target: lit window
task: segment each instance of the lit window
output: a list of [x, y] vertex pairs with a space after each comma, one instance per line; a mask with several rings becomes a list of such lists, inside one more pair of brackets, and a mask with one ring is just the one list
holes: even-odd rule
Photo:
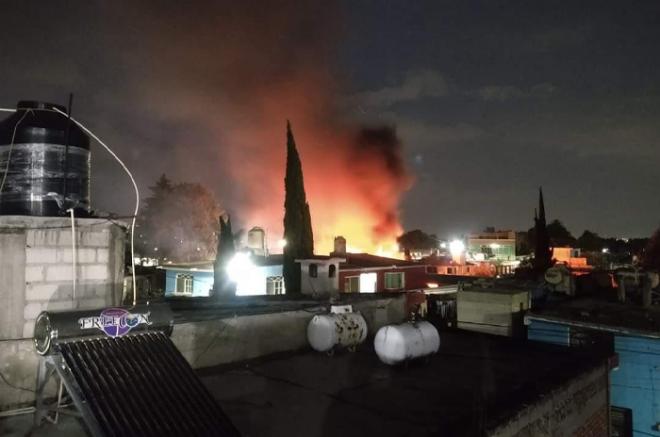
[[344, 291], [348, 293], [355, 293], [359, 292], [359, 279], [361, 279], [357, 276], [353, 276], [355, 277], [347, 277], [345, 278], [345, 282]]
[[384, 275], [385, 285], [385, 289], [390, 290], [399, 290], [404, 288], [404, 272], [396, 272], [394, 273], [385, 273]]
[[313, 278], [316, 278], [318, 275], [318, 265], [314, 263], [313, 263], [309, 265], [309, 276]]
[[336, 267], [334, 264], [330, 264], [332, 265], [329, 265], [328, 273], [328, 277], [331, 278], [335, 277], [336, 275]]
[[176, 277], [175, 289], [175, 293], [180, 294], [188, 294], [192, 295], [193, 291], [193, 279], [194, 281], [193, 275], [189, 274], [177, 274]]
[[359, 293], [372, 293], [376, 292], [377, 280], [377, 273], [361, 273], [359, 277]]
[[282, 276], [276, 276], [272, 277], [267, 277], [266, 280], [267, 284], [266, 285], [266, 293], [269, 295], [279, 295], [283, 294], [284, 290], [284, 282]]

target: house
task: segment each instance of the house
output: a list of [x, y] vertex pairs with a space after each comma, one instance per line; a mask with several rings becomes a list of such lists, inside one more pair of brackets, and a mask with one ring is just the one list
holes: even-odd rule
[[384, 257], [363, 253], [345, 253], [345, 260], [339, 264], [339, 284], [341, 292], [350, 293], [368, 293], [402, 291], [420, 290], [428, 288], [428, 279], [427, 264], [416, 262]]
[[576, 274], [580, 274], [582, 272], [587, 272], [593, 269], [593, 267], [588, 265], [586, 257], [582, 257], [579, 248], [565, 247], [552, 247], [552, 258], [558, 263], [563, 264]]
[[[236, 296], [262, 295], [271, 295], [284, 294], [285, 288], [282, 273], [282, 254], [276, 254], [267, 256], [259, 256], [249, 255], [249, 261], [248, 272], [237, 277]], [[166, 271], [165, 292], [166, 297], [176, 296], [193, 297], [208, 297], [214, 281], [213, 261], [207, 261], [194, 263], [165, 264], [160, 267]]]
[[[334, 253], [328, 256], [315, 255], [309, 258], [295, 260], [301, 267], [301, 293], [307, 295], [330, 294], [342, 292], [351, 292], [370, 293], [386, 291], [401, 291], [420, 290], [428, 288], [428, 276], [426, 264], [361, 253], [348, 253], [341, 255]], [[283, 254], [273, 254], [266, 256], [257, 256], [252, 254], [248, 255], [249, 264], [237, 278], [237, 296], [283, 294], [285, 290], [282, 272]], [[208, 261], [200, 263], [168, 264], [159, 267], [166, 271], [165, 296], [180, 296], [193, 297], [208, 296], [213, 284], [213, 262]]]
[[618, 362], [609, 375], [609, 387], [611, 403], [611, 419], [614, 435], [642, 437], [649, 436], [660, 436], [660, 365], [660, 307], [656, 305], [645, 306], [629, 302], [615, 302], [597, 295], [583, 298], [570, 298], [539, 308], [535, 308], [525, 316], [525, 322], [528, 326], [528, 339], [573, 348], [590, 348], [608, 350], [618, 354]]
[[339, 292], [340, 288], [339, 276], [340, 264], [346, 261], [345, 257], [329, 256], [312, 256], [314, 257], [303, 259], [296, 259], [296, 263], [300, 264], [301, 272], [301, 293], [306, 295], [329, 294], [335, 294]]
[[487, 228], [482, 232], [470, 234], [468, 238], [467, 251], [473, 254], [482, 254], [486, 255], [486, 259], [491, 259], [497, 261], [516, 261], [516, 232], [509, 230], [496, 230], [492, 228]]
[[341, 254], [334, 252], [328, 256], [314, 256], [308, 259], [300, 259], [295, 261], [301, 264], [301, 285], [303, 294], [315, 294], [323, 292], [366, 293], [420, 290], [428, 288], [428, 280], [427, 265], [422, 263], [378, 256], [365, 253], [345, 253]]
[[479, 262], [459, 260], [461, 262], [458, 262], [451, 257], [432, 257], [425, 260], [429, 265], [435, 269], [435, 273], [442, 275], [473, 276], [486, 277], [492, 277], [496, 275], [496, 266], [491, 263], [483, 261]]

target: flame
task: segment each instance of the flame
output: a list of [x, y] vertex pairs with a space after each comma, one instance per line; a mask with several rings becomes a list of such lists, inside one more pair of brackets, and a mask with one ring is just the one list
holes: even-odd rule
[[[401, 233], [398, 206], [402, 195], [410, 186], [411, 180], [403, 164], [401, 144], [393, 127], [365, 127], [350, 118], [356, 108], [347, 108], [347, 95], [333, 59], [341, 33], [341, 11], [330, 5], [323, 8], [298, 2], [283, 2], [276, 7], [264, 8], [238, 2], [220, 2], [198, 10], [182, 9], [182, 13], [145, 7], [144, 13], [133, 12], [123, 19], [133, 20], [143, 31], [139, 49], [130, 41], [132, 57], [124, 61], [139, 63], [138, 72], [148, 71], [152, 76], [139, 75], [132, 80], [131, 99], [138, 99], [152, 111], [155, 119], [186, 127], [185, 134], [167, 136], [178, 146], [168, 157], [183, 176], [204, 183], [219, 194], [221, 206], [232, 214], [235, 224], [247, 229], [258, 225], [266, 230], [269, 248], [274, 252], [280, 250], [278, 243], [283, 234], [284, 172], [286, 147], [285, 128], [287, 118], [291, 121], [302, 164], [307, 197], [310, 207], [317, 255], [332, 251], [334, 236], [344, 236], [349, 246], [360, 251], [397, 257], [396, 236]], [[146, 23], [142, 18], [145, 13], [152, 17]], [[145, 50], [141, 57], [135, 50]]]

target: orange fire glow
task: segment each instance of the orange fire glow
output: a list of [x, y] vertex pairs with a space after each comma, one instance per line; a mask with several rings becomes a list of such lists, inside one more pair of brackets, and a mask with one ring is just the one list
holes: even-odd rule
[[[310, 205], [317, 255], [332, 251], [334, 236], [346, 237], [348, 247], [356, 250], [392, 256], [397, 255], [396, 236], [401, 233], [398, 206], [403, 193], [412, 183], [401, 158], [401, 146], [393, 128], [363, 128], [350, 116], [356, 109], [346, 107], [346, 93], [332, 57], [341, 31], [340, 13], [331, 7], [304, 6], [297, 2], [285, 2], [271, 9], [236, 2], [205, 8], [203, 14], [177, 16], [173, 23], [165, 13], [140, 26], [154, 26], [151, 39], [143, 40], [148, 56], [137, 58], [142, 62], [148, 60], [157, 80], [140, 79], [134, 92], [159, 113], [159, 119], [171, 120], [205, 133], [208, 145], [195, 145], [195, 155], [213, 163], [214, 172], [198, 176], [200, 181], [217, 192], [221, 198], [221, 206], [231, 212], [234, 223], [246, 229], [258, 225], [266, 230], [269, 248], [276, 253], [283, 231], [284, 173], [286, 146], [286, 119], [291, 121], [303, 168], [307, 198]], [[182, 173], [198, 172], [191, 160], [191, 144], [183, 144], [173, 153]]]

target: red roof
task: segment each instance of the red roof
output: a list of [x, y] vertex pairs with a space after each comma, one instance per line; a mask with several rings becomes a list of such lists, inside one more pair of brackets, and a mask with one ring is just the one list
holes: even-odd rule
[[394, 267], [425, 267], [426, 264], [410, 261], [373, 255], [365, 253], [346, 253], [345, 257], [347, 261], [340, 264], [340, 269], [345, 270], [371, 268]]

